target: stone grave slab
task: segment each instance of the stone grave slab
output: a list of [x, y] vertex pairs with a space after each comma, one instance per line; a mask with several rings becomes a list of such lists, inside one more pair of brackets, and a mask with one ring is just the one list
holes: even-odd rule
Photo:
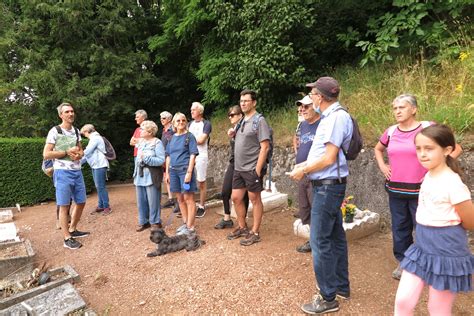
[[16, 304], [4, 310], [0, 311], [0, 316], [13, 315], [66, 315], [80, 309], [86, 307], [86, 304], [74, 287], [70, 283], [66, 283], [42, 293], [38, 295]]
[[0, 223], [11, 222], [13, 219], [13, 213], [11, 209], [0, 209]]
[[12, 222], [8, 222], [10, 223], [0, 223], [0, 243], [3, 242], [16, 241], [20, 241], [19, 237], [17, 235], [17, 230], [16, 225]]
[[8, 278], [16, 273], [21, 272], [31, 273], [33, 269], [33, 262], [35, 255], [34, 251], [29, 240], [22, 240], [24, 241], [12, 242], [6, 242], [0, 243], [0, 279]]
[[[358, 217], [360, 218], [355, 218], [353, 223], [342, 223], [346, 234], [347, 241], [359, 239], [370, 235], [376, 232], [380, 229], [380, 215], [377, 213], [365, 210], [363, 214]], [[294, 233], [297, 236], [309, 239], [310, 233], [310, 229], [309, 225], [303, 225], [300, 219], [296, 219], [293, 225]]]
[[[264, 213], [266, 213], [278, 209], [284, 208], [288, 206], [288, 195], [283, 193], [278, 192], [275, 190], [271, 192], [267, 191], [261, 191], [263, 207], [264, 205]], [[223, 215], [224, 211], [222, 207], [223, 205], [222, 201], [218, 200], [211, 203], [206, 204], [206, 208], [218, 208], [216, 211], [218, 214]], [[250, 201], [247, 217], [253, 217], [253, 206]], [[236, 218], [236, 213], [232, 202], [231, 209], [231, 217]]]
[[48, 272], [53, 280], [40, 286], [35, 287], [25, 291], [20, 292], [5, 298], [0, 299], [0, 310], [2, 310], [9, 307], [22, 302], [47, 291], [51, 289], [59, 286], [66, 283], [71, 283], [80, 281], [80, 276], [70, 265], [66, 265], [62, 267], [50, 270]]

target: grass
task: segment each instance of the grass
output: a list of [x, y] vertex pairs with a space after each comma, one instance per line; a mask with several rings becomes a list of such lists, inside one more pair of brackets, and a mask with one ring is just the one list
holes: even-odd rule
[[[391, 109], [391, 103], [395, 97], [403, 93], [411, 93], [418, 97], [418, 120], [429, 120], [449, 125], [455, 132], [458, 141], [466, 149], [474, 148], [474, 82], [473, 78], [474, 70], [474, 50], [469, 48], [461, 54], [459, 58], [454, 60], [447, 60], [435, 66], [423, 59], [415, 61], [402, 58], [390, 64], [369, 66], [364, 68], [344, 67], [335, 70], [332, 74], [341, 84], [340, 102], [349, 109], [352, 115], [358, 120], [366, 145], [374, 146], [385, 129], [395, 123]], [[275, 144], [279, 146], [289, 146], [297, 124], [296, 119], [296, 108], [293, 103], [301, 96], [294, 96], [294, 100], [289, 100], [285, 106], [271, 113], [264, 113], [270, 125], [273, 129]], [[229, 128], [229, 123], [224, 110], [215, 114], [212, 119], [213, 129], [212, 142], [216, 144], [228, 144], [225, 131]]]

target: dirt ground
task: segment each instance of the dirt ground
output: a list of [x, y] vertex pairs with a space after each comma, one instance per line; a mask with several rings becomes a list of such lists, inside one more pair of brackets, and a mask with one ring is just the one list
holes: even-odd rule
[[[87, 304], [101, 315], [178, 314], [301, 314], [300, 305], [310, 301], [315, 291], [315, 281], [310, 254], [299, 254], [294, 248], [305, 241], [293, 234], [294, 209], [289, 208], [265, 214], [261, 232], [262, 242], [248, 247], [239, 246], [239, 240], [229, 241], [225, 237], [230, 230], [216, 230], [212, 227], [220, 218], [215, 209], [209, 210], [204, 218], [197, 220], [197, 231], [206, 244], [195, 252], [184, 251], [147, 259], [146, 254], [155, 248], [149, 240], [149, 231], [136, 233], [137, 213], [134, 187], [130, 185], [109, 187], [110, 198], [113, 213], [107, 216], [89, 214], [97, 202], [96, 194], [90, 195], [78, 229], [92, 232], [90, 236], [79, 240], [84, 244], [80, 250], [63, 249], [61, 233], [55, 229], [55, 203], [24, 208], [21, 213], [15, 213], [15, 220], [20, 236], [31, 240], [39, 262], [46, 262], [51, 268], [69, 264], [81, 275], [81, 281], [75, 285]], [[349, 242], [349, 265], [352, 295], [350, 300], [341, 302], [338, 314], [385, 315], [392, 314], [394, 297], [398, 283], [390, 277], [396, 264], [391, 252], [391, 235], [387, 233], [377, 233], [367, 238]], [[460, 294], [455, 302], [454, 315], [474, 315], [474, 294]], [[417, 308], [417, 314], [427, 315], [427, 297], [426, 290]], [[175, 217], [167, 232], [173, 232], [181, 220]], [[162, 211], [162, 218], [165, 223], [171, 211], [168, 207]]]

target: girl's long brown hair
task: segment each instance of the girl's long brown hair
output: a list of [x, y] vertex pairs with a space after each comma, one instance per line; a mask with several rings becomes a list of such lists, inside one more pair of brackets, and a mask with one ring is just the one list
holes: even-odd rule
[[[425, 128], [420, 131], [419, 133], [433, 141], [443, 148], [451, 146], [453, 150], [456, 148], [456, 144], [454, 135], [452, 131], [448, 126], [441, 124], [436, 124]], [[457, 160], [452, 157], [449, 154], [446, 158], [446, 163], [453, 171], [457, 173], [462, 177], [464, 177], [464, 174]]]

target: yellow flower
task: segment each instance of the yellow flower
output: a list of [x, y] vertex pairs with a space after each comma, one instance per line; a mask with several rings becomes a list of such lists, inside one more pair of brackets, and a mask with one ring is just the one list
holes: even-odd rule
[[455, 89], [456, 92], [461, 93], [463, 90], [463, 84], [461, 83], [457, 85]]
[[470, 56], [470, 53], [468, 52], [461, 52], [459, 55], [459, 59], [460, 61], [464, 61], [466, 59]]

